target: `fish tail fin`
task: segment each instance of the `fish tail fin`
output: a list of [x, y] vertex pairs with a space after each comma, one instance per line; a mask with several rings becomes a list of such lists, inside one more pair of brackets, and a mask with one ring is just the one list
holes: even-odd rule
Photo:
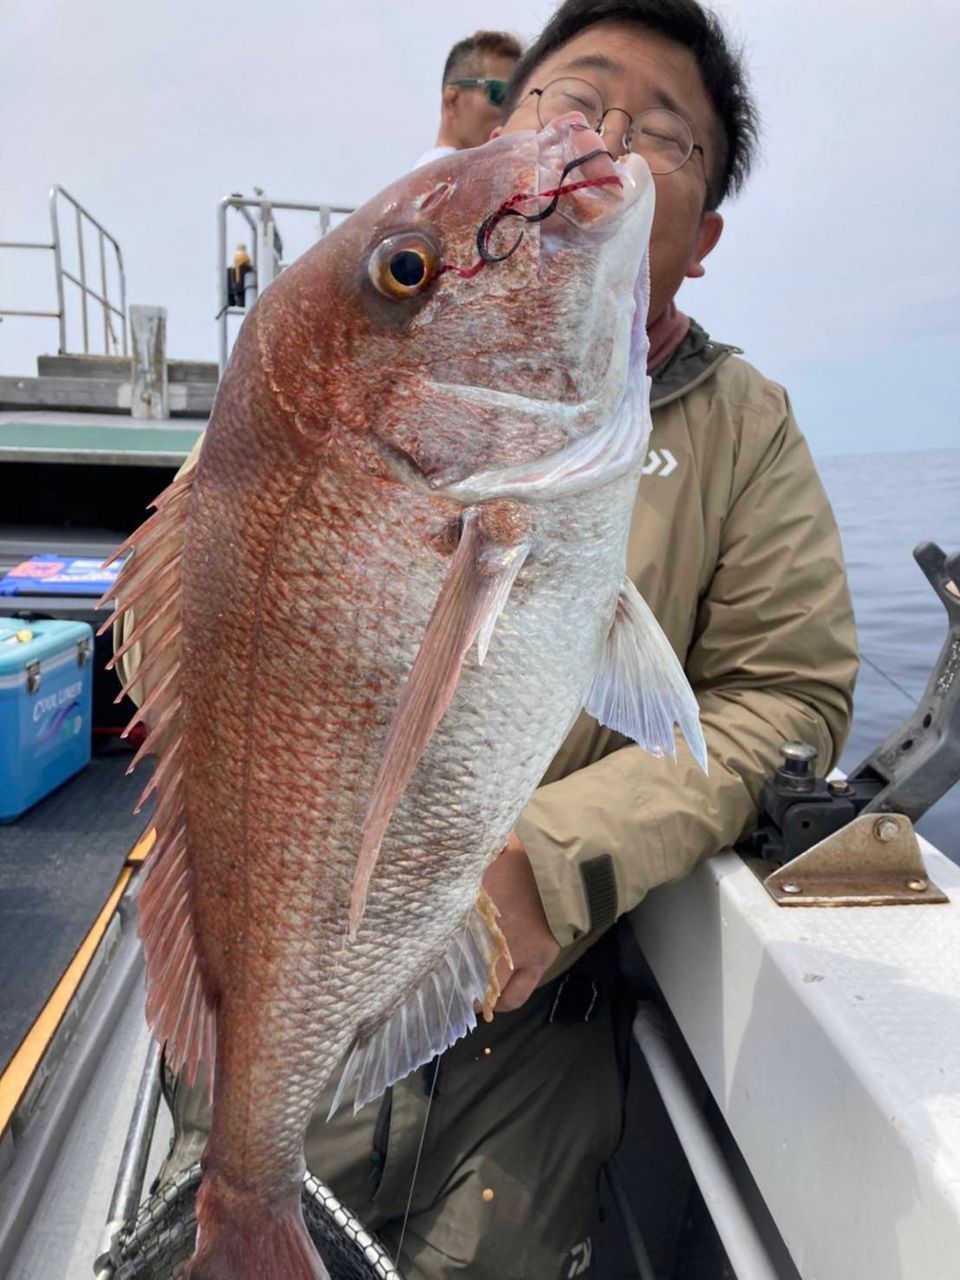
[[205, 1174], [197, 1198], [198, 1231], [196, 1252], [185, 1273], [185, 1280], [330, 1280], [330, 1275], [315, 1248], [304, 1222], [298, 1193], [278, 1202], [270, 1202], [250, 1192], [236, 1189], [218, 1172]]

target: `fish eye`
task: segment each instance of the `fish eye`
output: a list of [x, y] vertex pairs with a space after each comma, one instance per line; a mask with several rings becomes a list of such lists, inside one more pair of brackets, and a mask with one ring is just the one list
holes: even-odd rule
[[390, 237], [379, 245], [372, 253], [368, 268], [371, 281], [381, 294], [392, 299], [403, 299], [417, 296], [431, 283], [439, 263], [439, 256], [436, 248], [430, 240], [418, 233], [406, 233]]

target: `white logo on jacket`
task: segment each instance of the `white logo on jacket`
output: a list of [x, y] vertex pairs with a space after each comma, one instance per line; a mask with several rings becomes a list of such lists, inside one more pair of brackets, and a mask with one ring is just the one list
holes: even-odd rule
[[648, 453], [642, 472], [643, 475], [657, 475], [661, 477], [669, 476], [676, 468], [678, 464], [676, 458], [666, 447], [658, 450], [651, 448]]
[[574, 1246], [570, 1252], [572, 1260], [570, 1269], [567, 1273], [567, 1280], [571, 1280], [575, 1277], [586, 1275], [590, 1270], [592, 1259], [592, 1240], [588, 1236], [586, 1240]]

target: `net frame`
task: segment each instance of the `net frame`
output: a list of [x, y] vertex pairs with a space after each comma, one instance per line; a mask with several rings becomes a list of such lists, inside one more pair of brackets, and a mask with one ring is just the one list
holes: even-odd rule
[[[202, 1174], [198, 1163], [156, 1189], [142, 1205], [134, 1222], [119, 1231], [110, 1250], [114, 1280], [180, 1280], [194, 1249], [196, 1231], [195, 1200]], [[384, 1247], [323, 1183], [308, 1173], [303, 1182], [302, 1205], [306, 1226], [333, 1280], [404, 1280]]]

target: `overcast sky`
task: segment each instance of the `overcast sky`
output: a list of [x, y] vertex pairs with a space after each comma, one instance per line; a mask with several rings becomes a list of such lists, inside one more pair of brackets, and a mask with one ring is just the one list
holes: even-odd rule
[[[378, 191], [435, 140], [441, 68], [451, 43], [479, 26], [502, 27], [531, 38], [555, 6], [549, 1], [404, 0], [400, 3], [318, 0], [160, 0], [149, 7], [117, 0], [0, 0], [0, 240], [47, 239], [46, 188], [59, 181], [104, 222], [123, 246], [130, 301], [166, 305], [170, 354], [190, 358], [215, 358], [215, 209], [222, 194], [260, 186], [275, 197], [357, 204]], [[958, 267], [960, 2], [953, 0], [725, 0], [716, 6], [746, 48], [765, 123], [762, 161], [746, 193], [724, 209], [728, 227], [703, 280], [687, 285], [680, 300], [717, 338], [741, 345], [752, 362], [788, 387], [810, 444], [821, 454], [960, 445], [960, 271]], [[51, 308], [55, 299], [49, 255], [24, 256], [0, 249], [0, 307]], [[0, 326], [0, 372], [30, 373], [36, 352], [56, 350], [56, 325], [47, 321], [6, 319]], [[306, 225], [280, 223], [288, 245], [305, 244]]]

